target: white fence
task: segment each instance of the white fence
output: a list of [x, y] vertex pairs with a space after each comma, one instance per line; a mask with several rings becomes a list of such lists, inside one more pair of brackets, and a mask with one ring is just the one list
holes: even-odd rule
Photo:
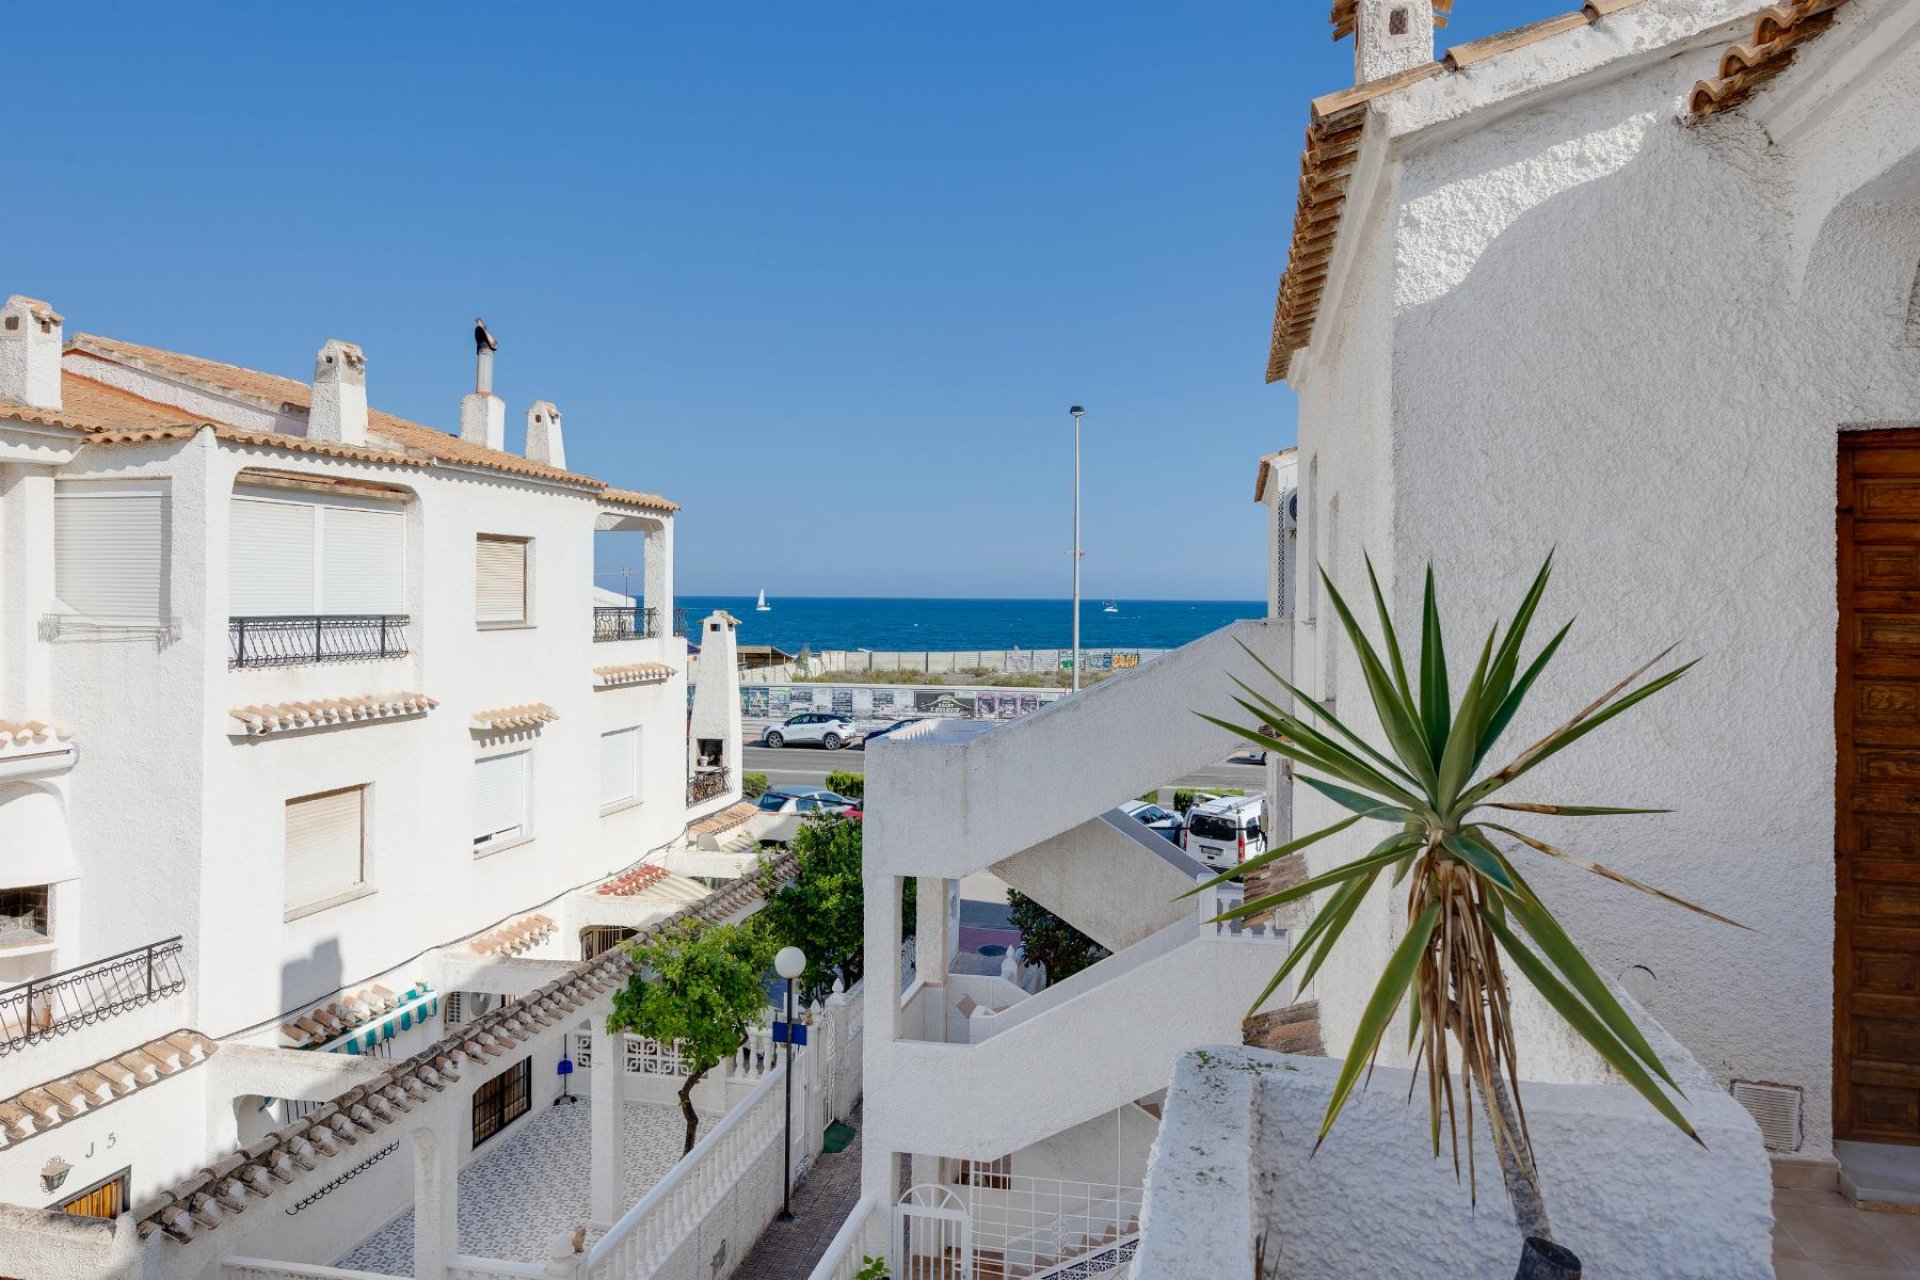
[[973, 1253], [976, 1259], [998, 1258], [1000, 1275], [1012, 1277], [1041, 1275], [1064, 1263], [1094, 1254], [1112, 1254], [1107, 1271], [1119, 1266], [1122, 1243], [1138, 1234], [1143, 1194], [1141, 1187], [996, 1173], [989, 1166], [975, 1164], [972, 1184], [965, 1189], [966, 1207], [971, 1223]]
[[867, 1197], [854, 1207], [808, 1280], [855, 1280], [868, 1257], [885, 1257], [888, 1249], [888, 1214], [879, 1201]]

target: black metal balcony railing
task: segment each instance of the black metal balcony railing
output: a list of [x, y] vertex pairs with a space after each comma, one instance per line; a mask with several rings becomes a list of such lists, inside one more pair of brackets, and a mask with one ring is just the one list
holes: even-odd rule
[[642, 638], [653, 638], [659, 636], [658, 609], [653, 606], [595, 606], [593, 639], [597, 642], [626, 640]]
[[230, 668], [286, 666], [406, 656], [408, 652], [406, 629], [410, 620], [407, 615], [310, 615], [236, 617], [230, 618]]
[[0, 1056], [135, 1008], [184, 990], [185, 975], [180, 961], [182, 938], [178, 936], [0, 991]]
[[702, 769], [690, 775], [687, 790], [687, 804], [692, 805], [729, 791], [729, 770], [724, 767]]
[[690, 638], [688, 615], [686, 609], [681, 607], [676, 607], [673, 611], [672, 619], [673, 633], [677, 637]]

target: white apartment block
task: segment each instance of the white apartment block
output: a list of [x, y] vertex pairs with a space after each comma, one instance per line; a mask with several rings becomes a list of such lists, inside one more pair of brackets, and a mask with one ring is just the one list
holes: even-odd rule
[[[1704, 662], [1682, 683], [1538, 771], [1537, 799], [1672, 807], [1671, 815], [1602, 820], [1567, 837], [1605, 862], [1751, 925], [1734, 931], [1541, 859], [1526, 865], [1682, 1084], [1696, 1148], [1618, 1080], [1523, 982], [1514, 988], [1528, 1116], [1555, 1229], [1596, 1276], [1771, 1277], [1773, 1185], [1916, 1204], [1920, 1130], [1920, 935], [1914, 917], [1915, 564], [1920, 562], [1920, 7], [1903, 0], [1607, 0], [1472, 44], [1435, 47], [1440, 5], [1421, 0], [1337, 0], [1334, 29], [1356, 40], [1356, 85], [1313, 101], [1268, 371], [1300, 396], [1299, 447], [1260, 460], [1271, 574], [1268, 618], [1240, 624], [1006, 727], [967, 726], [875, 748], [869, 760], [866, 1200], [815, 1280], [846, 1280], [857, 1254], [892, 1250], [896, 1274], [1215, 1276], [1372, 1276], [1512, 1276], [1520, 1241], [1482, 1130], [1476, 1208], [1446, 1158], [1434, 1162], [1400, 1031], [1389, 1030], [1370, 1081], [1310, 1159], [1337, 1065], [1404, 921], [1404, 900], [1378, 885], [1309, 990], [1279, 990], [1243, 1028], [1241, 1016], [1314, 906], [1260, 930], [1220, 930], [1178, 893], [1194, 872], [1112, 806], [1221, 758], [1232, 743], [1191, 713], [1233, 711], [1231, 674], [1264, 683], [1239, 640], [1357, 728], [1376, 731], [1365, 685], [1317, 576], [1320, 566], [1363, 601], [1369, 556], [1402, 637], [1417, 634], [1423, 573], [1434, 562], [1451, 629], [1465, 636], [1508, 614], [1550, 548], [1559, 554], [1542, 618], [1580, 620], [1513, 743], [1531, 742], [1669, 643]], [[950, 903], [959, 880], [989, 869], [1112, 949], [1113, 955], [1056, 986], [955, 970]], [[1274, 833], [1317, 831], [1345, 815], [1276, 768], [1269, 816]], [[1309, 874], [1362, 853], [1379, 835], [1355, 830], [1305, 855]], [[912, 960], [895, 967], [905, 880], [919, 883]]]
[[[671, 918], [734, 919], [758, 907], [750, 884], [693, 881], [657, 866], [661, 850], [738, 824], [739, 723], [731, 618], [698, 621], [705, 659], [697, 737], [690, 736], [688, 643], [672, 626], [674, 503], [569, 471], [559, 410], [544, 400], [528, 409], [525, 454], [508, 452], [487, 352], [453, 435], [369, 408], [369, 357], [350, 342], [326, 342], [308, 383], [65, 329], [50, 305], [15, 295], [0, 310], [0, 1277], [228, 1277], [233, 1254], [327, 1265], [412, 1206], [417, 1274], [440, 1276], [458, 1247], [452, 1225], [460, 1166], [567, 1088], [560, 1060], [581, 1060], [571, 1085], [612, 1109], [634, 1080], [586, 1066], [629, 962], [617, 943]], [[640, 597], [596, 604], [595, 536], [629, 538], [646, 568]], [[594, 1222], [604, 1229], [623, 1215], [620, 1140], [593, 1139]], [[289, 1209], [332, 1183], [331, 1204]], [[599, 1062], [620, 1062], [622, 1046], [601, 1042]]]

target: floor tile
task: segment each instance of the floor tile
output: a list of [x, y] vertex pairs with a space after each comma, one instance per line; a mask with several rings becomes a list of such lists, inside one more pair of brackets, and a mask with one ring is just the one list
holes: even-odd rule
[[1805, 1259], [1805, 1255], [1784, 1225], [1776, 1222], [1773, 1227], [1773, 1251], [1775, 1259]]
[[1776, 1280], [1827, 1280], [1827, 1272], [1818, 1264], [1802, 1259], [1780, 1259], [1776, 1258]]
[[1883, 1212], [1870, 1212], [1862, 1215], [1875, 1232], [1893, 1248], [1906, 1266], [1920, 1268], [1920, 1215]]
[[1776, 1218], [1788, 1228], [1793, 1239], [1810, 1259], [1821, 1262], [1898, 1269], [1904, 1265], [1903, 1260], [1864, 1218], [1870, 1216], [1848, 1208], [1831, 1208], [1786, 1202], [1776, 1202]]
[[[1862, 1267], [1837, 1264], [1820, 1264], [1819, 1275], [1825, 1280], [1913, 1280], [1920, 1275], [1920, 1271], [1903, 1268]], [[1777, 1277], [1784, 1274], [1776, 1271]]]
[[1790, 1203], [1817, 1205], [1822, 1207], [1851, 1209], [1855, 1206], [1836, 1189], [1777, 1188], [1773, 1192], [1774, 1203], [1778, 1205]]

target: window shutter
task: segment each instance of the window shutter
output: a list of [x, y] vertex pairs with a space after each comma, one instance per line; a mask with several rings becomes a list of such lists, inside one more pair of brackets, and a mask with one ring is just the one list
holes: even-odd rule
[[321, 567], [322, 583], [320, 612], [328, 614], [399, 614], [405, 612], [405, 519], [403, 511], [329, 506], [324, 512]]
[[522, 540], [480, 536], [476, 543], [477, 583], [476, 598], [476, 617], [479, 622], [522, 622], [526, 620], [526, 575], [527, 543]]
[[74, 611], [92, 619], [157, 623], [167, 617], [167, 511], [165, 494], [151, 487], [59, 485], [55, 493], [55, 585], [57, 598]]
[[346, 893], [364, 882], [364, 788], [358, 787], [292, 800], [286, 803], [285, 862], [285, 905], [289, 910]]
[[246, 617], [313, 614], [316, 608], [314, 593], [315, 508], [310, 504], [235, 497], [230, 504], [229, 616]]
[[636, 727], [606, 733], [601, 736], [601, 803], [603, 807], [620, 803], [635, 798], [638, 790], [638, 751], [640, 730]]
[[522, 752], [477, 760], [474, 773], [474, 844], [481, 847], [519, 836], [525, 831], [526, 765], [527, 752]]

